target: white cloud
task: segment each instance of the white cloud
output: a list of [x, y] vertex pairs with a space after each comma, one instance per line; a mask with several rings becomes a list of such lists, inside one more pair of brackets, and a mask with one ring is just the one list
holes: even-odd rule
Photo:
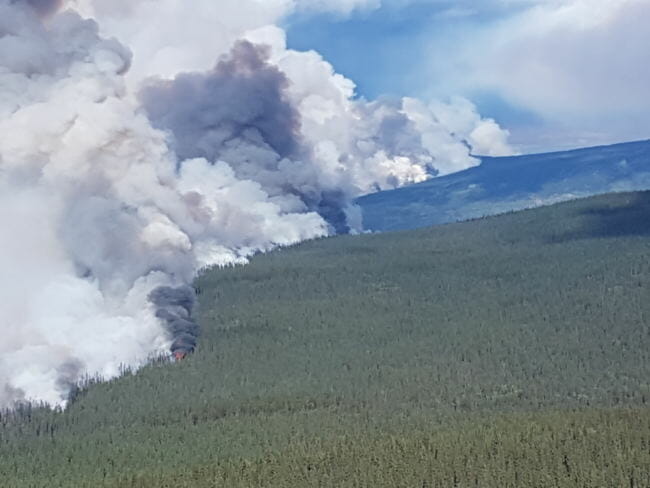
[[[466, 95], [489, 92], [495, 93], [513, 105], [534, 112], [554, 127], [556, 138], [584, 137], [583, 142], [606, 142], [622, 139], [650, 137], [650, 0], [538, 0], [533, 2], [514, 2], [518, 12], [481, 26], [464, 26], [455, 44], [447, 43], [441, 48], [432, 47], [432, 63], [437, 65], [433, 70], [439, 79], [439, 91], [453, 91]], [[498, 4], [509, 6], [503, 2], [493, 2], [495, 9]]]
[[577, 0], [579, 1], [543, 4], [500, 26], [497, 32], [491, 32], [494, 41], [474, 59], [475, 75], [483, 83], [499, 89], [504, 96], [549, 116], [570, 117], [574, 114], [597, 115], [612, 111], [630, 111], [647, 110], [650, 106], [650, 33], [647, 23], [650, 18], [650, 0]]
[[312, 11], [331, 12], [348, 15], [357, 10], [365, 10], [379, 8], [381, 4], [381, 0], [294, 0], [294, 8], [301, 10]]

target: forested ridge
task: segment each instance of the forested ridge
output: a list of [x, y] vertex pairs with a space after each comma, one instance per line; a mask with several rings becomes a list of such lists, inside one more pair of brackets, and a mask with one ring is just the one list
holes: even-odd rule
[[484, 219], [412, 231], [324, 239], [255, 257], [248, 266], [208, 270], [196, 280], [202, 335], [196, 353], [179, 363], [156, 361], [139, 372], [80, 390], [64, 413], [26, 405], [0, 417], [0, 485], [4, 487], [146, 487], [351, 486], [395, 487], [650, 486], [650, 192], [607, 195]]

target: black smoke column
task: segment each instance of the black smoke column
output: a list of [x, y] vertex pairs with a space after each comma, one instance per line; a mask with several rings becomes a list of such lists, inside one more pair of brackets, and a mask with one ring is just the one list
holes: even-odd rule
[[173, 341], [170, 349], [176, 358], [182, 358], [195, 350], [200, 330], [198, 325], [192, 318], [192, 313], [195, 301], [195, 291], [191, 286], [171, 287], [157, 287], [149, 296], [149, 300], [156, 308], [156, 315], [164, 324]]

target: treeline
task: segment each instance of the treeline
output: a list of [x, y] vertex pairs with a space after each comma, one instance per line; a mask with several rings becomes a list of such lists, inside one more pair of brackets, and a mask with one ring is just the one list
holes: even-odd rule
[[487, 420], [468, 421], [452, 428], [369, 435], [360, 438], [349, 434], [324, 443], [304, 441], [276, 453], [269, 453], [254, 460], [238, 459], [218, 460], [212, 464], [183, 470], [177, 473], [126, 477], [115, 486], [126, 487], [208, 488], [217, 486], [249, 488], [254, 487], [318, 487], [437, 488], [486, 486], [504, 488], [566, 488], [604, 486], [638, 488], [650, 486], [650, 451], [647, 446], [650, 435], [650, 412], [646, 410], [621, 410], [541, 413], [521, 415], [496, 416]]

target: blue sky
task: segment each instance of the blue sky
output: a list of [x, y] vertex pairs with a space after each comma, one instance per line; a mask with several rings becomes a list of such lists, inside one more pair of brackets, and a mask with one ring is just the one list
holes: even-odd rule
[[459, 95], [472, 100], [483, 116], [494, 118], [512, 133], [512, 141], [526, 152], [556, 149], [649, 138], [650, 132], [650, 86], [650, 30], [646, 25], [650, 12], [650, 0], [385, 0], [381, 7], [358, 9], [348, 16], [329, 14], [310, 15], [298, 14], [286, 20], [289, 46], [301, 50], [316, 49], [341, 73], [356, 82], [359, 95], [373, 99], [383, 94], [443, 99]]
[[[420, 0], [406, 4], [393, 2], [375, 9], [363, 9], [348, 17], [330, 13], [314, 15], [297, 14], [287, 20], [289, 47], [300, 50], [316, 49], [342, 73], [355, 81], [362, 95], [373, 98], [385, 94], [419, 96], [435, 88], [436, 81], [421, 75], [419, 63], [429, 56], [429, 49], [432, 44], [446, 44], [465, 34], [471, 35], [472, 31], [502, 16], [510, 15], [521, 9], [497, 7], [477, 9], [462, 5], [462, 1]], [[426, 62], [436, 62], [433, 58]]]

